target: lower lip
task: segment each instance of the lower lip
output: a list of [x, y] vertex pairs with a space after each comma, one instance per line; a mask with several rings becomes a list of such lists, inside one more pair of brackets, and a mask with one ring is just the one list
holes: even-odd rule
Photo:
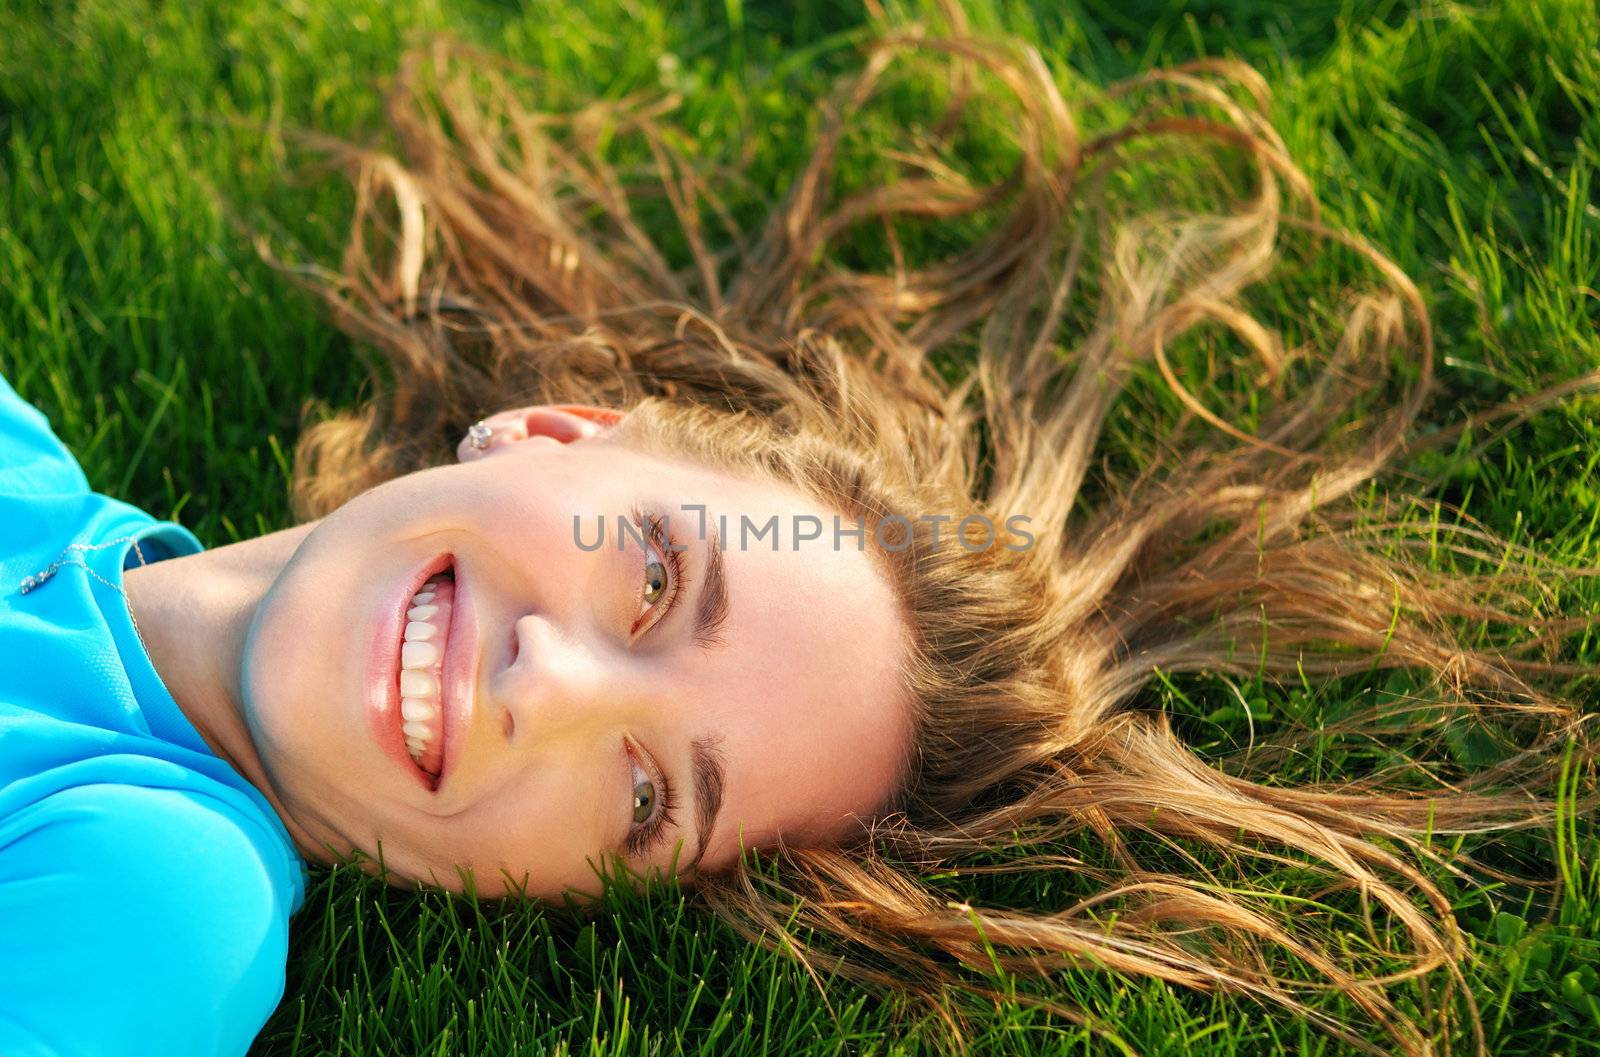
[[[440, 781], [418, 768], [405, 743], [400, 714], [400, 698], [396, 665], [405, 624], [405, 614], [412, 604], [411, 600], [429, 578], [452, 567], [454, 557], [447, 555], [438, 558], [389, 596], [382, 607], [369, 651], [367, 702], [367, 720], [379, 749], [426, 791], [435, 792]], [[455, 753], [456, 729], [459, 724], [446, 708], [448, 728], [445, 732], [446, 774]], [[461, 654], [459, 647], [452, 643], [449, 649], [452, 656]], [[458, 583], [456, 613], [462, 609]], [[449, 687], [450, 668], [448, 660], [444, 673]], [[445, 701], [460, 700], [460, 696], [446, 694]], [[465, 622], [452, 618], [452, 627]]]

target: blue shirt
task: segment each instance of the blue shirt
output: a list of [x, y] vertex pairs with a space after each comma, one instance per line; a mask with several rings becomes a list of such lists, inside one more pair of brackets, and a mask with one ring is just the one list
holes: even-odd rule
[[[289, 917], [305, 900], [305, 865], [267, 799], [205, 744], [166, 689], [135, 632], [121, 588], [123, 569], [138, 564], [131, 536], [147, 561], [196, 553], [202, 546], [188, 530], [90, 490], [80, 467], [36, 412], [0, 377], [0, 1054], [10, 1057], [41, 1055], [238, 1055], [244, 1053], [283, 995]], [[68, 558], [38, 587], [22, 593], [23, 578], [46, 569], [64, 555]]]

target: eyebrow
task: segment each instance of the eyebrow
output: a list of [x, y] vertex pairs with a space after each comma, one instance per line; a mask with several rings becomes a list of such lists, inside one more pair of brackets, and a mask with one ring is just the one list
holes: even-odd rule
[[[697, 600], [691, 634], [697, 644], [708, 653], [726, 644], [719, 634], [726, 626], [730, 613], [724, 557], [715, 521], [707, 516], [703, 561], [704, 575]], [[707, 851], [711, 834], [723, 804], [726, 773], [721, 752], [717, 749], [720, 737], [706, 736], [691, 741], [691, 771], [695, 805], [697, 850], [685, 869], [694, 871]]]
[[696, 604], [692, 635], [698, 645], [708, 652], [726, 644], [719, 636], [729, 620], [730, 610], [724, 557], [716, 526], [707, 518], [708, 530], [705, 539], [705, 551], [702, 563], [705, 573]]
[[697, 867], [706, 852], [711, 834], [723, 804], [726, 774], [721, 753], [717, 746], [721, 739], [713, 737], [701, 737], [691, 742], [691, 766], [695, 799], [697, 851], [685, 869], [692, 870]]

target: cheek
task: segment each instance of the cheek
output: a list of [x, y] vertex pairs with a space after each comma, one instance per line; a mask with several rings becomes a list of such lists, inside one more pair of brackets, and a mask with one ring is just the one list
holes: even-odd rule
[[588, 829], [593, 823], [595, 790], [570, 788], [567, 783], [535, 780], [506, 786], [467, 815], [439, 821], [428, 854], [444, 869], [451, 869], [455, 860], [472, 862], [477, 876], [503, 885], [502, 870], [518, 880], [526, 877], [529, 894], [544, 898], [559, 898], [563, 890], [572, 886], [581, 891], [598, 891], [598, 882], [586, 859], [604, 859], [599, 842], [591, 837]]

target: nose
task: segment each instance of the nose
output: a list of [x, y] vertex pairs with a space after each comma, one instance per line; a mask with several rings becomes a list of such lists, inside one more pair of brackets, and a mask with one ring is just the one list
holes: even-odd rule
[[536, 613], [523, 615], [513, 623], [511, 662], [491, 679], [493, 701], [503, 712], [507, 737], [514, 743], [530, 739], [547, 746], [572, 738], [584, 738], [626, 726], [643, 702], [637, 681], [630, 671], [626, 652], [596, 635], [586, 635], [563, 626], [549, 614]]

